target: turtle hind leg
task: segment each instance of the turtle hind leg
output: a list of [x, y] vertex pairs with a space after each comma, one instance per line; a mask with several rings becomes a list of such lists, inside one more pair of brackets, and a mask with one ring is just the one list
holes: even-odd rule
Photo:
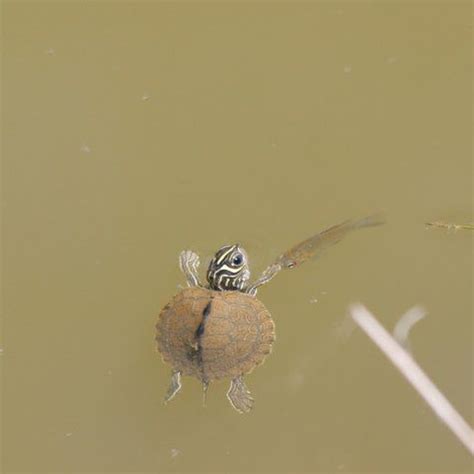
[[244, 382], [242, 377], [237, 377], [232, 380], [229, 389], [227, 393], [227, 397], [234, 409], [241, 413], [247, 413], [252, 409], [254, 401], [249, 391]]
[[181, 388], [181, 373], [178, 371], [172, 373], [170, 384], [165, 396], [164, 401], [165, 404], [169, 402], [177, 393]]

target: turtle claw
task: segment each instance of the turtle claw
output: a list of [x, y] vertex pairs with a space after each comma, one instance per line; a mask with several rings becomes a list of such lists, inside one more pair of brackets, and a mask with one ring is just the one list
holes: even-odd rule
[[227, 393], [227, 397], [234, 409], [240, 413], [248, 413], [252, 409], [254, 401], [249, 391], [244, 382], [242, 377], [237, 377], [231, 381], [230, 387]]

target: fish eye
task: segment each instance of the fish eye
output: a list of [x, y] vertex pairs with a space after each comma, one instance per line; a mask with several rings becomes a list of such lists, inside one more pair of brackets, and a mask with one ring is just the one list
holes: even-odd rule
[[232, 262], [234, 265], [238, 265], [242, 264], [243, 260], [243, 258], [242, 254], [238, 253], [233, 257]]

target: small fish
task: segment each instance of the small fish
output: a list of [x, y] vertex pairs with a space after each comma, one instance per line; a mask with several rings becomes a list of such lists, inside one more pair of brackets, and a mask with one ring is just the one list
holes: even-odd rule
[[432, 221], [434, 222], [429, 222], [425, 223], [426, 227], [430, 227], [443, 228], [449, 231], [453, 231], [452, 230], [456, 231], [461, 229], [466, 230], [474, 230], [474, 224], [472, 223], [460, 224], [450, 223], [439, 221]]
[[376, 226], [384, 224], [385, 220], [383, 214], [374, 214], [358, 220], [348, 220], [333, 226], [319, 233], [296, 245], [279, 257], [275, 263], [283, 268], [293, 268], [312, 258], [317, 258], [324, 250], [340, 241], [350, 232], [357, 229]]

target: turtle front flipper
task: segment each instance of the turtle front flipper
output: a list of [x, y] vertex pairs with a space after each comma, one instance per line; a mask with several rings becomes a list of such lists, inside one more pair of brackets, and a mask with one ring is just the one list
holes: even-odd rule
[[190, 250], [185, 250], [180, 253], [179, 260], [179, 265], [181, 270], [184, 274], [186, 278], [187, 283], [189, 287], [193, 287], [202, 286], [199, 280], [198, 269], [200, 262], [199, 256], [194, 252]]
[[182, 387], [181, 382], [181, 373], [178, 371], [172, 373], [171, 381], [164, 400], [165, 404], [169, 402], [176, 394], [181, 388]]
[[242, 377], [235, 377], [231, 382], [230, 387], [227, 393], [227, 397], [234, 409], [241, 413], [247, 413], [252, 409], [254, 401], [249, 391], [244, 382]]
[[283, 267], [278, 263], [274, 263], [265, 269], [261, 276], [245, 290], [246, 293], [252, 296], [256, 295], [258, 287], [259, 287], [267, 283], [277, 275], [281, 271]]

